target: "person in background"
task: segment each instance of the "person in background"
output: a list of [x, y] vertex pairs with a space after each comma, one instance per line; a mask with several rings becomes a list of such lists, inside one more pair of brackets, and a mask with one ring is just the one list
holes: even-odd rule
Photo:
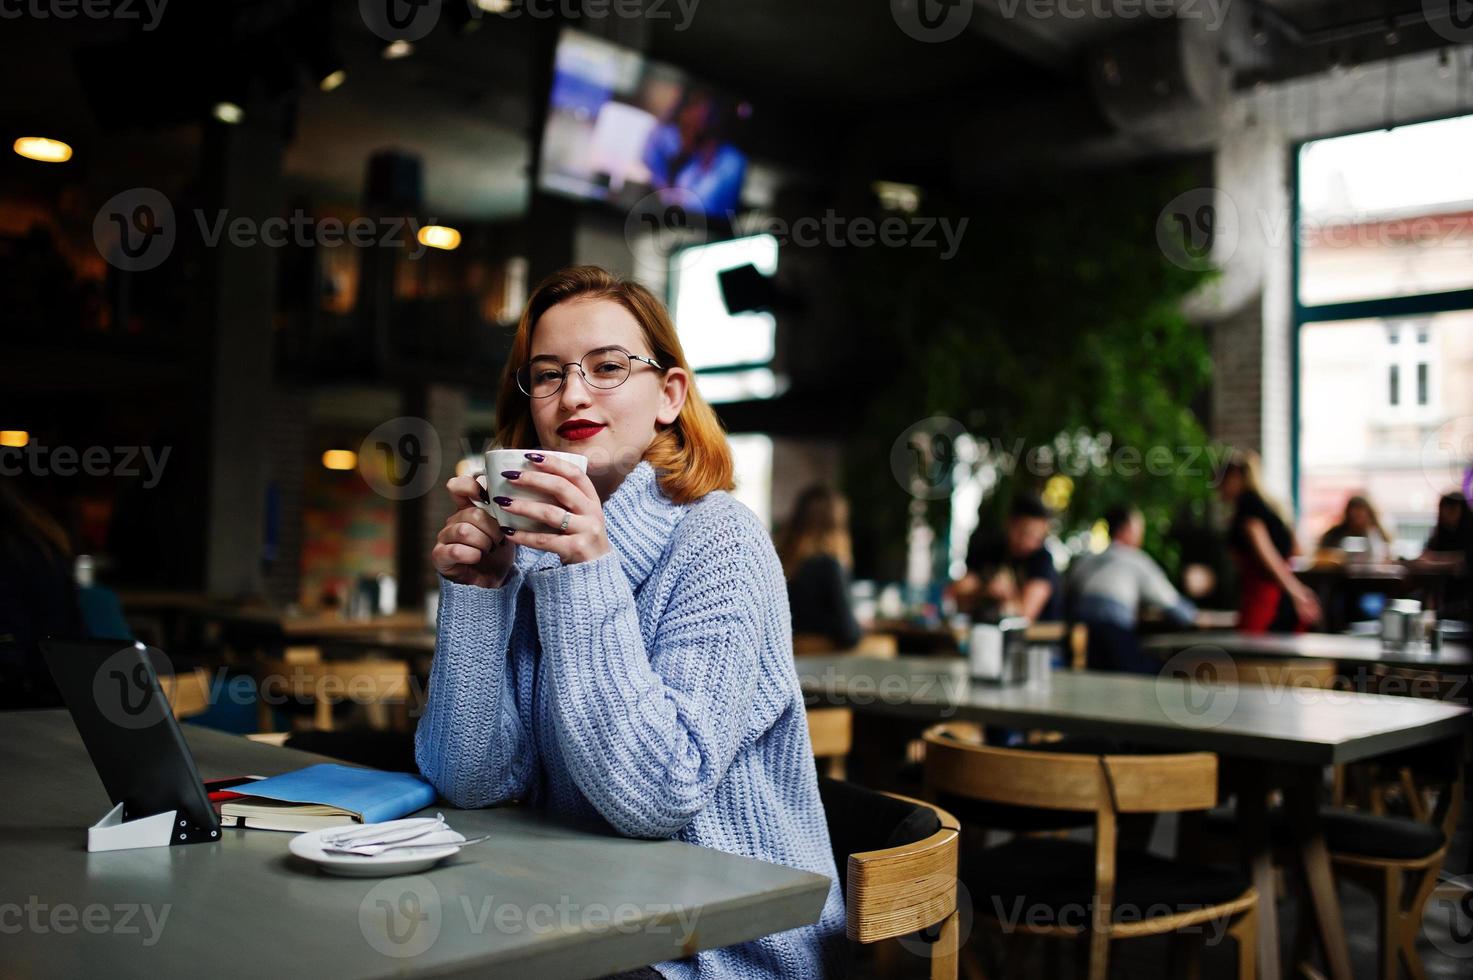
[[1266, 497], [1261, 488], [1258, 455], [1249, 451], [1236, 451], [1224, 471], [1218, 490], [1223, 500], [1234, 508], [1228, 537], [1240, 578], [1239, 629], [1246, 633], [1279, 632], [1300, 632], [1320, 618], [1320, 607], [1315, 593], [1296, 578], [1287, 560], [1297, 551], [1294, 535], [1279, 506]]
[[851, 608], [849, 597], [849, 574], [852, 563], [852, 549], [848, 523], [848, 502], [842, 495], [827, 486], [813, 485], [801, 492], [777, 549], [786, 580], [794, 634], [817, 634], [827, 637], [840, 649], [850, 649], [859, 643], [862, 632]]
[[1009, 616], [1021, 616], [1033, 621], [1054, 621], [1062, 619], [1062, 599], [1059, 574], [1048, 551], [1044, 546], [1053, 513], [1036, 494], [1019, 494], [1012, 503], [1002, 537], [992, 537], [980, 527], [970, 540], [966, 560], [967, 573], [953, 585], [953, 592], [962, 611], [972, 610], [975, 619], [995, 620]]
[[51, 634], [75, 636], [82, 631], [82, 617], [72, 570], [71, 548], [65, 531], [46, 513], [20, 495], [12, 480], [0, 480], [0, 710], [59, 706], [62, 702], [39, 652], [38, 641]]
[[1442, 496], [1439, 501], [1437, 523], [1425, 546], [1419, 562], [1449, 571], [1453, 576], [1446, 593], [1446, 601], [1439, 613], [1443, 617], [1464, 618], [1473, 617], [1473, 512], [1466, 497], [1461, 492], [1453, 491]]
[[1454, 491], [1442, 496], [1439, 501], [1437, 523], [1424, 548], [1422, 560], [1453, 564], [1460, 559], [1466, 563], [1473, 562], [1473, 513], [1466, 498], [1461, 493]]
[[1380, 521], [1377, 513], [1367, 497], [1357, 494], [1347, 500], [1341, 521], [1324, 533], [1320, 542], [1320, 549], [1344, 549], [1346, 538], [1361, 538], [1365, 540], [1364, 556], [1376, 562], [1389, 557], [1390, 538]]
[[1194, 604], [1180, 595], [1154, 560], [1141, 550], [1145, 528], [1143, 514], [1135, 507], [1122, 505], [1110, 508], [1104, 515], [1111, 541], [1104, 551], [1075, 560], [1066, 579], [1066, 592], [1072, 620], [1082, 623], [1088, 628], [1088, 667], [1156, 675], [1160, 663], [1141, 651], [1137, 631], [1137, 613], [1143, 602], [1161, 609], [1167, 617], [1182, 625], [1193, 625], [1198, 611]]
[[733, 121], [731, 111], [723, 99], [703, 89], [691, 88], [686, 91], [668, 118], [651, 132], [642, 155], [653, 186], [667, 203], [686, 206], [688, 194], [695, 196], [705, 214], [724, 215], [740, 207], [740, 191], [746, 168], [746, 157], [728, 140]]

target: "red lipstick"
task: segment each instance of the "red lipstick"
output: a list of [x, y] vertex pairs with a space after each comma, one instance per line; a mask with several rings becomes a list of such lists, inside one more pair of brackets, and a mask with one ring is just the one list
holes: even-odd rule
[[574, 442], [584, 440], [593, 436], [606, 427], [603, 423], [596, 423], [586, 419], [572, 419], [560, 425], [556, 430], [559, 436]]

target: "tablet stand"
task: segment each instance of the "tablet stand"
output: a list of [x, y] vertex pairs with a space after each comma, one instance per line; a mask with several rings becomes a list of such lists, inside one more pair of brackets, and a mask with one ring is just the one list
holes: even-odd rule
[[203, 828], [193, 825], [185, 818], [175, 819], [179, 811], [172, 810], [153, 815], [125, 821], [123, 815], [124, 803], [119, 802], [96, 824], [89, 827], [87, 851], [91, 852], [218, 841], [221, 835], [217, 828]]

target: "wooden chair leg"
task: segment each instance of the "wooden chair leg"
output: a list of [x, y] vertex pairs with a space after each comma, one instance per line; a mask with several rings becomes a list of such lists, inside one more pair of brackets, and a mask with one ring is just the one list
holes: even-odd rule
[[1237, 945], [1237, 980], [1255, 980], [1257, 973], [1256, 967], [1257, 959], [1257, 934], [1258, 906], [1255, 904], [1240, 914], [1237, 920], [1229, 930], [1229, 935], [1233, 936]]
[[958, 956], [959, 922], [958, 913], [954, 910], [942, 923], [939, 936], [932, 948], [932, 955], [930, 973], [932, 980], [958, 980]]
[[1110, 936], [1107, 932], [1097, 927], [1090, 932], [1089, 945], [1088, 976], [1089, 980], [1108, 980], [1109, 972]]
[[1398, 914], [1401, 902], [1401, 871], [1394, 869], [1387, 869], [1381, 873], [1375, 895], [1380, 913], [1378, 925], [1380, 962], [1379, 973], [1381, 980], [1399, 980], [1400, 938], [1398, 924]]

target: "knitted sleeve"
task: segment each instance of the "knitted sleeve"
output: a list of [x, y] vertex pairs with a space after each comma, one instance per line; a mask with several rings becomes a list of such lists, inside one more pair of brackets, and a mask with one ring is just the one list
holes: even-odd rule
[[760, 548], [771, 543], [725, 520], [694, 532], [671, 559], [690, 562], [675, 577], [672, 592], [648, 645], [638, 619], [634, 597], [616, 552], [591, 561], [534, 572], [527, 579], [536, 598], [536, 620], [553, 682], [554, 726], [561, 753], [578, 788], [616, 830], [631, 837], [669, 838], [686, 826], [712, 797], [743, 741], [752, 716], [765, 614], [771, 608], [770, 592], [783, 586], [774, 555], [770, 568]]
[[518, 596], [526, 580], [520, 567], [513, 567], [501, 589], [490, 589], [441, 581], [437, 643], [430, 674], [428, 698], [415, 732], [415, 758], [421, 772], [447, 801], [460, 808], [479, 808], [526, 797], [535, 774], [536, 756], [530, 734], [532, 654], [528, 646], [512, 643]]

